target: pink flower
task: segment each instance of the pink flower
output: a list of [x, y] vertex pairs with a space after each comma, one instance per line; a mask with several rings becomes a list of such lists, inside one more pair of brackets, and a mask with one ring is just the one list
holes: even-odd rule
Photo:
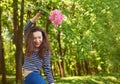
[[49, 20], [52, 22], [55, 27], [60, 24], [62, 24], [62, 19], [63, 21], [64, 15], [60, 12], [62, 11], [56, 9], [52, 11], [51, 10]]

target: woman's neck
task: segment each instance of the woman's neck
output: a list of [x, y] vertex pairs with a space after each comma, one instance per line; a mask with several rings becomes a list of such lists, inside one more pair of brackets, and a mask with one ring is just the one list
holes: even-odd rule
[[34, 48], [34, 51], [39, 51], [39, 48]]

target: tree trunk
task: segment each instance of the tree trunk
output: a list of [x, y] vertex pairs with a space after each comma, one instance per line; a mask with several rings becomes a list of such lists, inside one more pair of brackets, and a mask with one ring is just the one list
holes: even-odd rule
[[18, 17], [18, 0], [14, 0], [13, 3], [13, 8], [14, 14], [13, 19], [14, 17], [13, 21], [14, 27], [14, 43], [16, 47], [15, 57], [16, 65], [16, 84], [19, 84], [17, 83], [22, 84], [22, 60], [23, 54], [22, 47], [22, 43], [23, 39], [22, 41], [23, 37], [22, 33], [23, 29], [23, 10], [24, 0], [22, 0], [21, 6], [21, 10], [20, 23], [20, 27], [18, 23], [19, 22], [18, 19], [17, 15]]
[[1, 36], [2, 30], [1, 32], [2, 28], [2, 24], [1, 23], [2, 19], [1, 21], [2, 11], [2, 7], [0, 5], [0, 67], [2, 75], [2, 83], [5, 84], [6, 84], [6, 72], [5, 65], [4, 52], [3, 44], [2, 35]]
[[85, 66], [86, 71], [87, 75], [92, 73], [90, 73], [89, 65], [88, 61], [84, 60]]
[[58, 42], [58, 46], [59, 50], [58, 48], [61, 61], [57, 64], [59, 64], [60, 71], [60, 75], [61, 77], [65, 77], [64, 67], [64, 63], [62, 58], [63, 58], [61, 45], [60, 38], [60, 31], [58, 30], [57, 38]]
[[[23, 23], [24, 11], [24, 0], [22, 0], [21, 5], [21, 10], [20, 23], [20, 29], [21, 33], [20, 31], [21, 38], [20, 43], [21, 41], [21, 47], [23, 46], [23, 42], [22, 44], [23, 40], [23, 34], [22, 36], [23, 28]], [[24, 57], [23, 53], [22, 48], [21, 49], [22, 57], [21, 55], [22, 59], [21, 57], [22, 61], [22, 66], [24, 62], [23, 59], [24, 61]], [[22, 67], [21, 66], [21, 68], [22, 68]], [[22, 73], [22, 72], [21, 71], [21, 73]]]
[[19, 47], [20, 52], [19, 50], [19, 55], [18, 59], [20, 59], [20, 63], [18, 64], [19, 66], [18, 65], [20, 73], [18, 72], [20, 76], [20, 83], [22, 84], [22, 71], [23, 57], [23, 49], [22, 51], [23, 43], [23, 24], [24, 10], [24, 0], [22, 0], [21, 5], [21, 10], [20, 21], [19, 34], [20, 38], [19, 36], [20, 40], [19, 43], [20, 41], [20, 45], [18, 45]]
[[80, 62], [77, 62], [76, 65], [78, 74], [76, 75], [81, 76], [81, 67]]
[[46, 33], [49, 34], [49, 30], [48, 29], [50, 24], [50, 20], [47, 19], [46, 28]]

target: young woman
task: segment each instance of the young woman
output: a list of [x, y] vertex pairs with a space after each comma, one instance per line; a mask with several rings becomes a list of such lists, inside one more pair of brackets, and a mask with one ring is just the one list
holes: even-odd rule
[[48, 84], [54, 84], [54, 80], [52, 74], [50, 62], [50, 48], [46, 33], [40, 28], [41, 27], [35, 26], [31, 27], [33, 23], [35, 23], [37, 19], [41, 16], [41, 14], [39, 11], [28, 23], [25, 27], [24, 31], [25, 35], [25, 55], [26, 55], [24, 59], [23, 69], [23, 73], [25, 77], [24, 80], [24, 84], [46, 84], [46, 82], [39, 73], [39, 72], [42, 68], [42, 67], [44, 68], [44, 72], [48, 82]]

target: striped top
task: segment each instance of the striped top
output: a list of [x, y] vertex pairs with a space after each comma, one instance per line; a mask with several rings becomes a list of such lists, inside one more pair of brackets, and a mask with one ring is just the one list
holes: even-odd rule
[[[54, 83], [54, 80], [52, 74], [50, 62], [50, 52], [48, 51], [46, 51], [45, 55], [44, 53], [44, 58], [42, 59], [40, 59], [37, 51], [36, 51], [32, 52], [32, 53], [30, 57], [26, 56], [25, 55], [24, 60], [23, 69], [24, 69], [32, 71], [38, 71], [39, 72], [42, 68], [43, 65], [45, 75], [47, 79], [49, 84], [52, 83]], [[24, 31], [26, 32], [28, 28], [30, 28], [31, 27], [33, 23], [31, 22], [29, 22], [25, 27]]]

